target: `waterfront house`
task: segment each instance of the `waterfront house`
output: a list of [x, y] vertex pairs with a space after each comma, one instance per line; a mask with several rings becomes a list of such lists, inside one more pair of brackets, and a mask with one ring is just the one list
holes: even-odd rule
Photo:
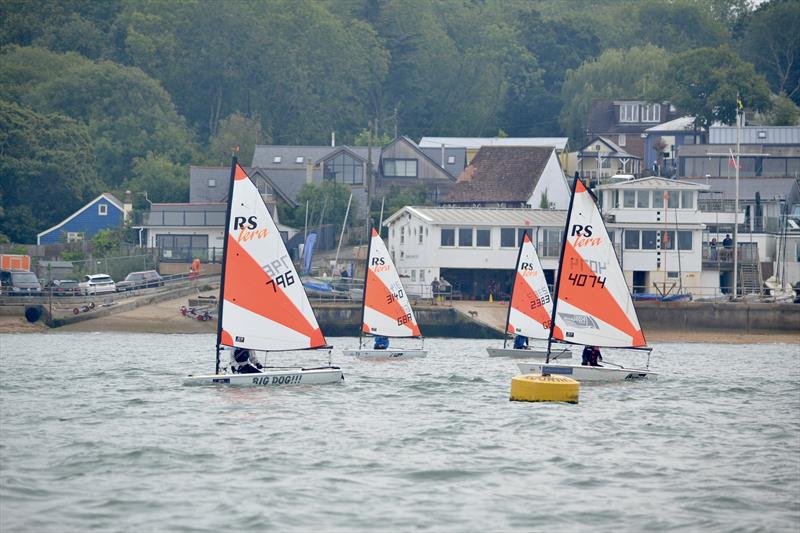
[[445, 205], [458, 206], [506, 207], [525, 207], [551, 209], [567, 209], [569, 202], [570, 192], [554, 147], [502, 146], [486, 146], [481, 148], [468, 166], [464, 169], [450, 193], [442, 198], [441, 203]]
[[593, 102], [587, 118], [587, 140], [602, 136], [641, 161], [645, 156], [645, 131], [654, 126], [671, 121], [677, 117], [675, 109], [668, 102], [650, 102], [639, 100], [597, 100]]
[[672, 177], [677, 173], [677, 152], [679, 146], [687, 144], [704, 144], [706, 139], [705, 131], [694, 129], [694, 117], [684, 116], [657, 125], [646, 129], [644, 133], [644, 150], [643, 169], [650, 174]]
[[575, 154], [575, 167], [580, 176], [586, 179], [591, 183], [602, 183], [610, 177], [618, 174], [638, 176], [641, 170], [641, 157], [631, 154], [607, 138], [603, 137], [595, 137]]
[[69, 216], [57, 224], [37, 234], [37, 245], [73, 242], [89, 240], [100, 231], [118, 229], [133, 210], [129, 197], [124, 204], [111, 193], [102, 193]]
[[387, 219], [384, 224], [388, 229], [387, 245], [407, 291], [412, 294], [429, 296], [433, 279], [446, 279], [452, 286], [456, 297], [480, 299], [508, 297], [513, 279], [513, 271], [523, 233], [527, 230], [537, 247], [545, 274], [551, 283], [557, 266], [562, 233], [566, 217], [566, 211], [521, 208], [433, 207], [405, 206]]

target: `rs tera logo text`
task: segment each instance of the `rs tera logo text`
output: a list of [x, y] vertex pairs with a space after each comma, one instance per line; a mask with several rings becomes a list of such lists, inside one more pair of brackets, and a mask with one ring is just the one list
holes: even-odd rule
[[570, 236], [577, 236], [577, 239], [573, 243], [576, 248], [588, 246], [596, 246], [602, 244], [602, 238], [598, 237], [591, 238], [593, 234], [593, 230], [591, 225], [584, 226], [580, 224], [574, 224], [571, 229]]
[[237, 242], [245, 242], [254, 239], [261, 239], [267, 237], [268, 233], [267, 228], [258, 230], [258, 223], [256, 215], [253, 215], [249, 217], [238, 216], [234, 217], [233, 226], [233, 230], [239, 230], [237, 238]]

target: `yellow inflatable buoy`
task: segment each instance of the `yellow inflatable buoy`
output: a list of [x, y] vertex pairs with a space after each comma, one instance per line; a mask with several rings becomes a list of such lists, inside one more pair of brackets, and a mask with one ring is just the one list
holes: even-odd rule
[[515, 401], [548, 402], [557, 402], [578, 403], [579, 395], [579, 382], [571, 378], [563, 376], [530, 374], [512, 377], [510, 400]]

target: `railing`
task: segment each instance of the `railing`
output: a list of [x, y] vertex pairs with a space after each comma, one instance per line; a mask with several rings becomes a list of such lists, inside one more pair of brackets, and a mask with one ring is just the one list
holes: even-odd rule
[[148, 226], [216, 226], [223, 227], [225, 224], [225, 211], [213, 210], [215, 211], [152, 211], [143, 213], [140, 219], [141, 225]]
[[197, 257], [202, 263], [221, 263], [223, 256], [223, 249], [215, 247], [208, 248], [206, 247], [163, 247], [158, 249], [158, 258], [159, 262], [172, 263], [190, 263]]
[[[702, 258], [703, 266], [715, 266], [719, 267], [732, 268], [734, 257], [732, 247], [725, 247], [720, 244], [713, 246], [707, 242], [702, 243]], [[741, 264], [757, 264], [759, 260], [758, 249], [756, 243], [739, 243], [737, 262]]]

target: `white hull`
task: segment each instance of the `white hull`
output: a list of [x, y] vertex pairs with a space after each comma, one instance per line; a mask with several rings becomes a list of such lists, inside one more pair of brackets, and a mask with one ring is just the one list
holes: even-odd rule
[[344, 380], [343, 371], [337, 367], [312, 368], [308, 369], [296, 367], [265, 368], [260, 374], [229, 374], [188, 376], [183, 380], [183, 385], [217, 385], [240, 386], [279, 387], [302, 385], [315, 385], [337, 383]]
[[605, 382], [626, 381], [650, 378], [658, 375], [646, 369], [625, 368], [604, 366], [600, 367], [546, 363], [540, 362], [521, 362], [516, 365], [523, 374], [542, 374], [561, 375], [569, 377], [581, 382]]
[[427, 356], [427, 350], [417, 349], [392, 349], [376, 350], [364, 349], [360, 350], [354, 349], [343, 350], [344, 356], [353, 356], [360, 359], [371, 360], [398, 360], [418, 358], [423, 358]]
[[[487, 351], [490, 357], [499, 357], [533, 359], [547, 359], [547, 349], [525, 349], [503, 348], [491, 348], [487, 347]], [[566, 348], [561, 350], [551, 352], [551, 360], [572, 359], [572, 352]]]

